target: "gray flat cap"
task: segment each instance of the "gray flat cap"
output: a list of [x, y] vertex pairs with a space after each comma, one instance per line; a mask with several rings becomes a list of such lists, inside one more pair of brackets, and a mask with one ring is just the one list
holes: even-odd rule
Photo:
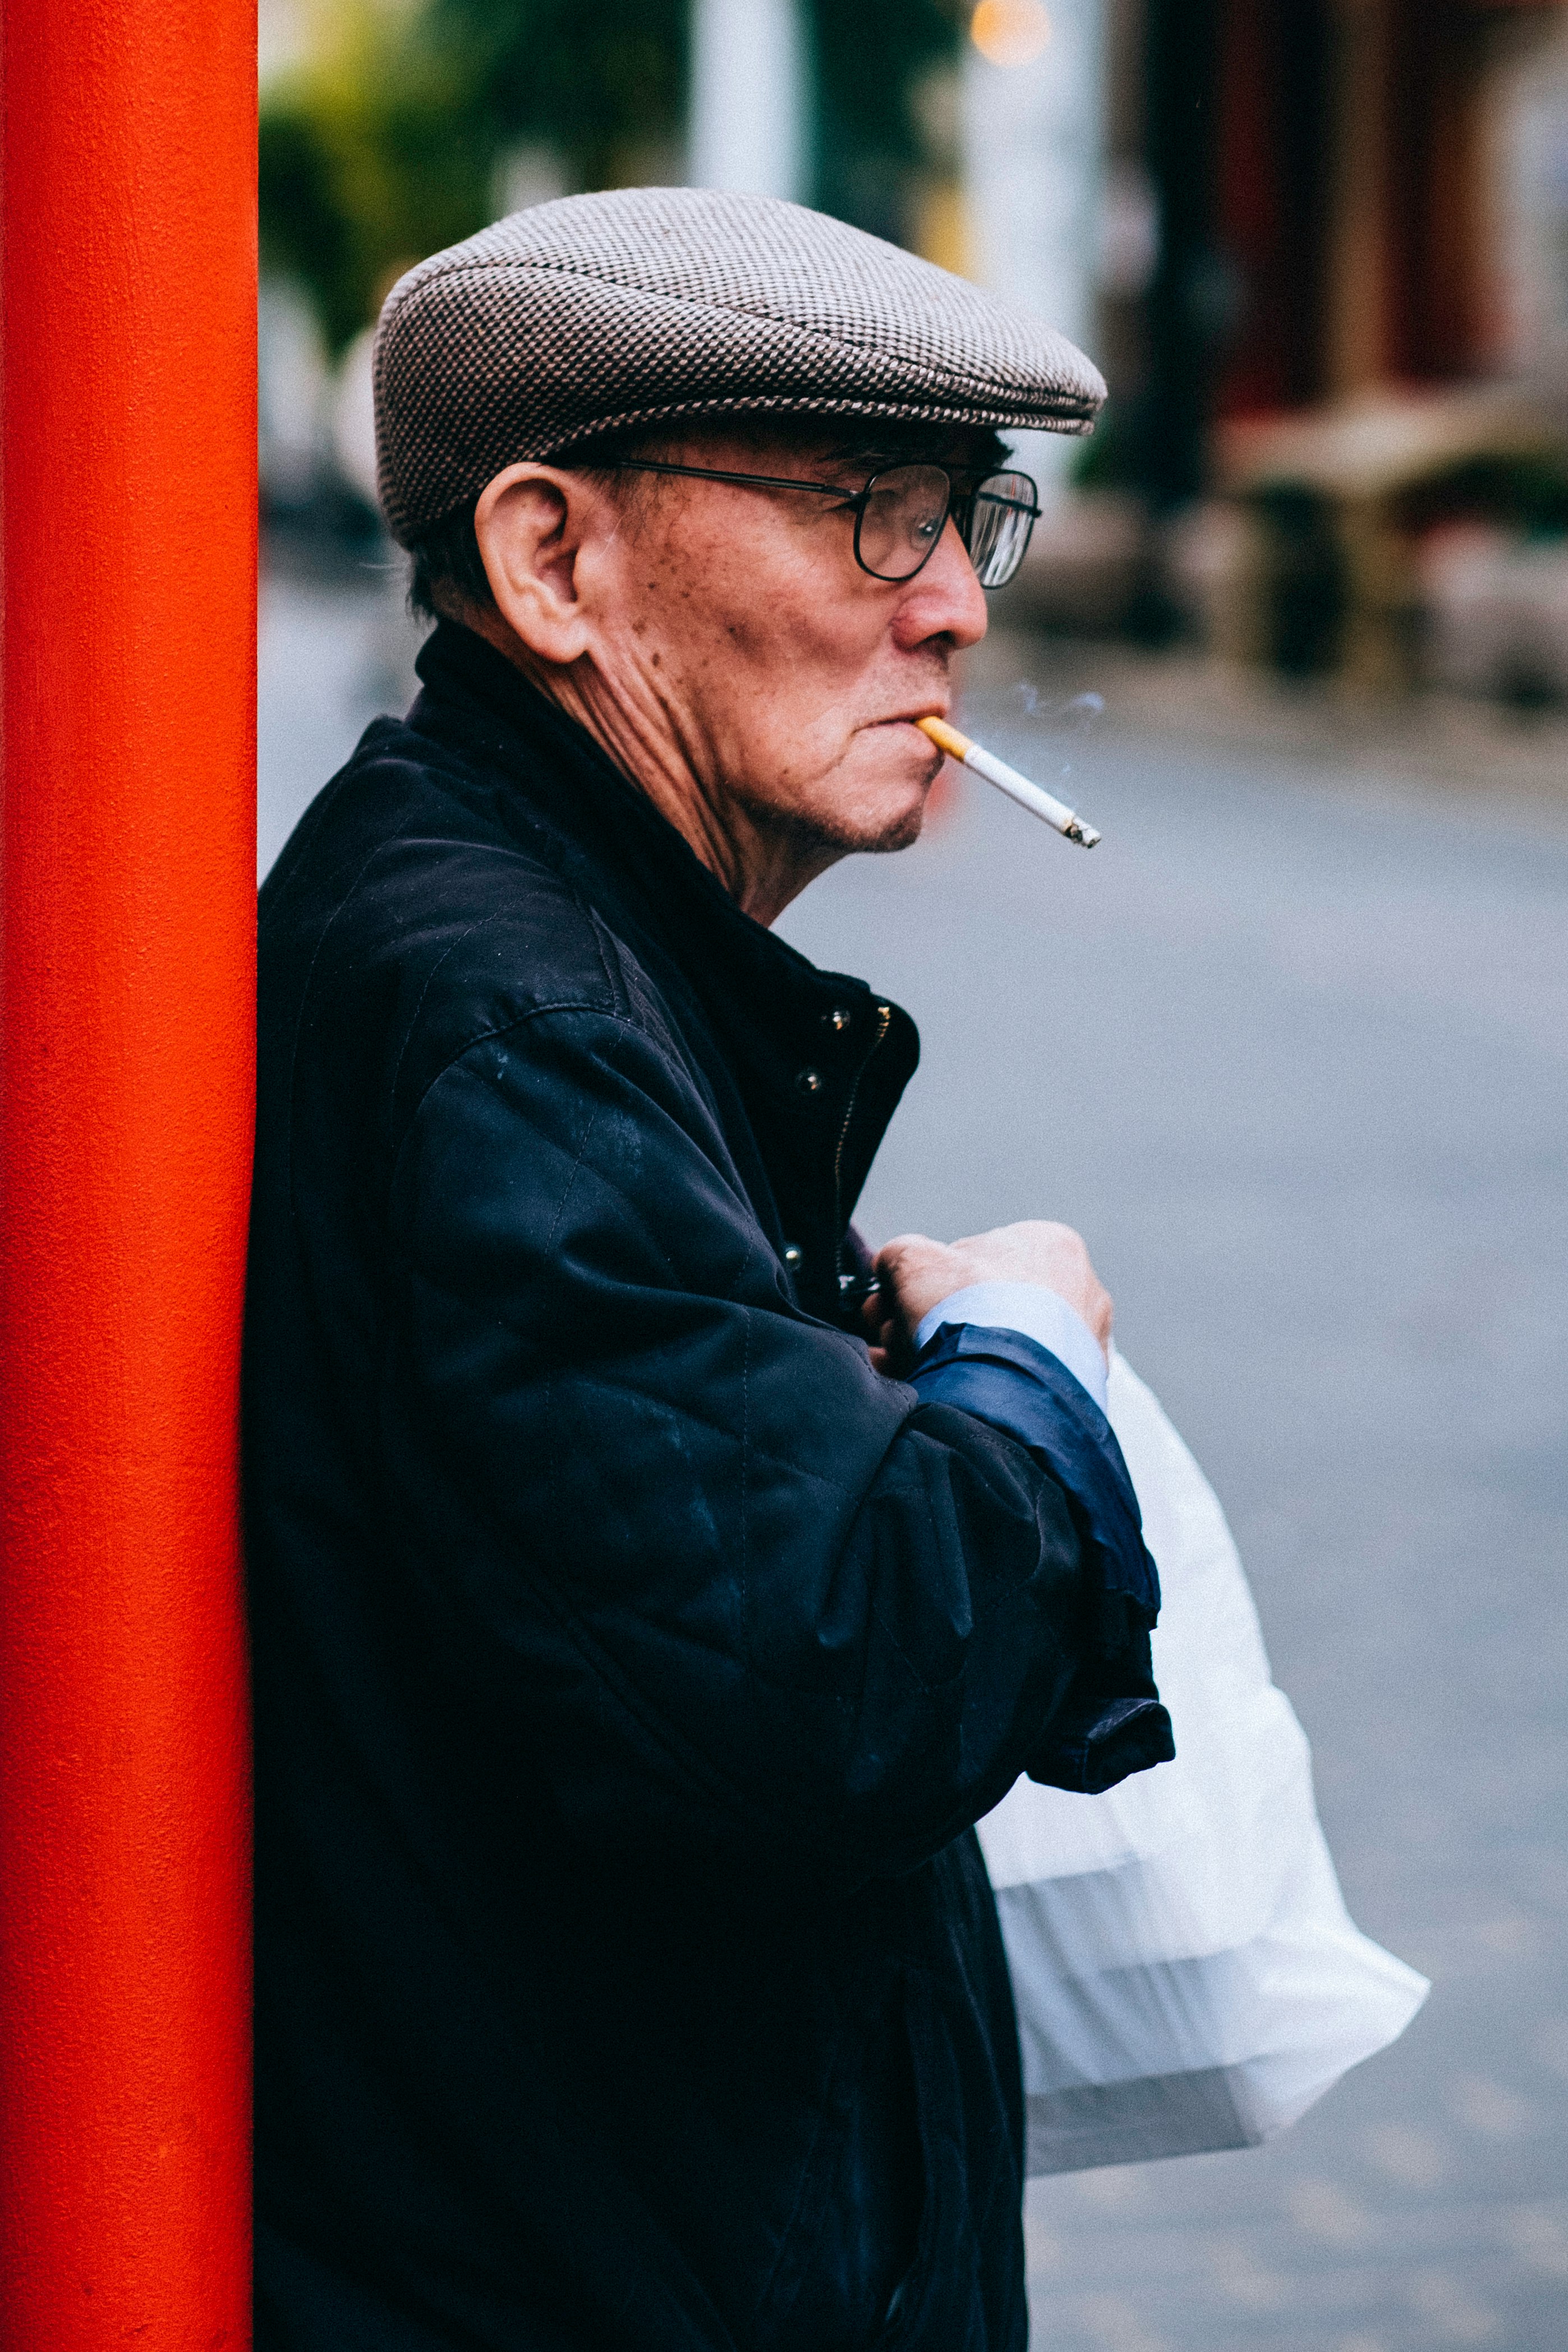
[[1005, 307], [961, 278], [831, 218], [775, 198], [664, 186], [571, 196], [517, 214], [420, 264], [395, 285], [382, 313], [374, 358], [379, 488], [390, 529], [405, 544], [469, 500], [508, 463], [558, 457], [603, 434], [726, 415], [847, 415], [1086, 433], [1105, 396], [1102, 377], [1082, 352], [1041, 321]]

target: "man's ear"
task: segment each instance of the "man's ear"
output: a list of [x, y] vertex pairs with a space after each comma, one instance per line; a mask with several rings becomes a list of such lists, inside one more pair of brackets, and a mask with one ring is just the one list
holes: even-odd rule
[[499, 614], [528, 651], [551, 665], [570, 666], [587, 650], [591, 632], [580, 592], [579, 567], [584, 538], [600, 519], [593, 489], [583, 478], [547, 466], [525, 462], [513, 465], [493, 478], [480, 496], [475, 511], [475, 531], [485, 569]]

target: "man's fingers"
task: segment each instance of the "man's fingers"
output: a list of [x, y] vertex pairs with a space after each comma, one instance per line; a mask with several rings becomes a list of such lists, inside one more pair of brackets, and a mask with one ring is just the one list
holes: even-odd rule
[[902, 1234], [884, 1244], [875, 1259], [884, 1312], [893, 1308], [904, 1335], [911, 1334], [926, 1312], [956, 1291], [983, 1281], [1037, 1284], [1055, 1292], [1078, 1312], [1104, 1348], [1112, 1328], [1112, 1302], [1096, 1276], [1083, 1239], [1074, 1229], [1056, 1221], [1032, 1219], [945, 1245], [922, 1234]]
[[922, 1271], [929, 1267], [933, 1260], [945, 1255], [940, 1245], [922, 1234], [903, 1234], [887, 1243], [877, 1255], [875, 1265], [884, 1313], [891, 1308], [903, 1313], [906, 1305], [904, 1294], [911, 1285], [918, 1283]]
[[905, 1234], [895, 1237], [884, 1244], [877, 1255], [875, 1264], [877, 1272], [888, 1274], [896, 1279], [900, 1269], [906, 1266], [911, 1260], [943, 1249], [943, 1245], [920, 1234]]

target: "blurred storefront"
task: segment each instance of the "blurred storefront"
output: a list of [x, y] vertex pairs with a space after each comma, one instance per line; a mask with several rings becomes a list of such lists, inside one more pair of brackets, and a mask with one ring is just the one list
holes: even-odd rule
[[[1558, 0], [1124, 0], [1110, 100], [1113, 164], [1144, 176], [1160, 221], [1159, 260], [1148, 290], [1132, 304], [1106, 296], [1102, 320], [1116, 398], [1097, 465], [1103, 488], [1136, 496], [1160, 538], [1155, 558], [1167, 620], [1198, 625], [1228, 653], [1303, 673], [1333, 671], [1366, 688], [1397, 688], [1421, 677], [1528, 695], [1568, 691], [1568, 11]], [[1107, 541], [1123, 527], [1120, 509], [1106, 503]]]
[[1568, 697], [1568, 0], [263, 0], [264, 477], [274, 520], [345, 541], [373, 531], [366, 333], [386, 284], [411, 259], [506, 211], [572, 188], [679, 178], [796, 194], [921, 251], [1052, 319], [1103, 360], [1113, 401], [1092, 443], [1030, 436], [1049, 511], [1015, 604], [1048, 628], [1197, 638], [1240, 660], [1388, 689], [1423, 678], [1527, 699]]

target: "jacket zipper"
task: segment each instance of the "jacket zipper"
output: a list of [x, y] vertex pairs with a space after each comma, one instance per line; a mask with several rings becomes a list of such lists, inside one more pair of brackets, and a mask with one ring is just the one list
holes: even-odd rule
[[842, 1298], [857, 1279], [845, 1267], [842, 1232], [842, 1161], [861, 1085], [868, 1066], [887, 1035], [891, 1024], [891, 1005], [880, 1002], [876, 1006], [878, 1027], [854, 1075], [837, 1140], [833, 1163], [835, 1244], [838, 1284]]

